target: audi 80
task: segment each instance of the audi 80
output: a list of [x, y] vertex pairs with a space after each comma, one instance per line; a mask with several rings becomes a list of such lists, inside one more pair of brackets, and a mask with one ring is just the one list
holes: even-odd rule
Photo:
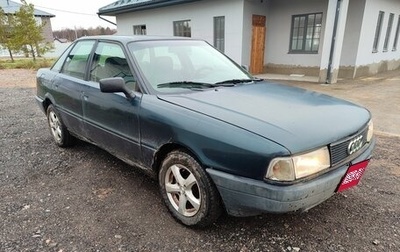
[[346, 101], [298, 88], [272, 83], [253, 77], [246, 70], [202, 40], [143, 36], [95, 36], [77, 40], [65, 51], [50, 69], [40, 69], [37, 73], [37, 90], [36, 101], [47, 117], [51, 134], [59, 148], [72, 145], [77, 138], [96, 145], [131, 165], [142, 169], [159, 181], [160, 194], [172, 216], [187, 226], [205, 226], [215, 222], [223, 211], [234, 216], [251, 216], [268, 212], [279, 213], [305, 211], [325, 201], [333, 195], [358, 184], [370, 160], [375, 143], [370, 112], [364, 108]]

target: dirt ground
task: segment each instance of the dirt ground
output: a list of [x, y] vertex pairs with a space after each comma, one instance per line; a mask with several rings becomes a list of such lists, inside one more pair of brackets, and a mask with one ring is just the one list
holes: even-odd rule
[[337, 195], [306, 213], [299, 214], [269, 215], [248, 218], [235, 218], [224, 215], [215, 225], [205, 229], [189, 229], [175, 222], [164, 206], [159, 195], [157, 183], [136, 170], [94, 146], [81, 142], [69, 149], [59, 149], [53, 142], [48, 129], [45, 116], [35, 103], [35, 72], [27, 70], [0, 70], [0, 249], [5, 252], [26, 251], [216, 251], [400, 251], [400, 138], [398, 118], [400, 113], [400, 72], [392, 72], [372, 78], [347, 81], [329, 86], [306, 83], [288, 83], [342, 97], [367, 106], [373, 112], [377, 131], [377, 144], [374, 156], [360, 184], [356, 187]]

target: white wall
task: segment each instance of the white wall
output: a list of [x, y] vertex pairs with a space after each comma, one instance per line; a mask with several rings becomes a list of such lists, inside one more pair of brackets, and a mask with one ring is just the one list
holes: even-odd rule
[[199, 38], [207, 40], [211, 44], [213, 44], [213, 17], [218, 16], [225, 16], [225, 53], [239, 64], [242, 64], [242, 51], [243, 15], [243, 0], [205, 0], [203, 1], [171, 6], [157, 9], [153, 9], [137, 12], [133, 12], [116, 16], [118, 35], [133, 35], [133, 25], [146, 25], [147, 35], [173, 36], [173, 21], [186, 20], [191, 20], [192, 34], [192, 38]]
[[[395, 36], [395, 31], [397, 27], [397, 23], [400, 12], [400, 1], [396, 0], [366, 0], [366, 5], [364, 15], [364, 21], [361, 30], [359, 47], [357, 54], [356, 66], [362, 66], [381, 62], [383, 61], [400, 60], [400, 45], [399, 43], [397, 51], [392, 51], [393, 44]], [[374, 53], [372, 52], [375, 33], [379, 12], [380, 10], [385, 12], [382, 28], [379, 44], [378, 52]], [[383, 52], [383, 49], [390, 13], [395, 13], [393, 24], [392, 31], [387, 52]]]
[[[321, 55], [323, 40], [325, 28], [324, 30], [328, 0], [310, 0], [306, 1], [292, 0], [272, 0], [270, 6], [270, 10], [267, 17], [267, 41], [266, 48], [265, 63], [283, 65], [290, 65], [310, 67], [320, 67]], [[317, 13], [322, 11], [323, 15], [323, 22], [322, 26], [320, 46], [318, 54], [289, 54], [290, 36], [292, 15], [313, 13]]]
[[[356, 1], [352, 0], [354, 1], [349, 1], [349, 8], [347, 18], [345, 33], [342, 51], [341, 66], [355, 66], [358, 50], [359, 45], [360, 47], [360, 38], [362, 23], [364, 16], [364, 9], [366, 0], [360, 0]], [[372, 49], [372, 43], [371, 46]]]
[[[263, 15], [267, 16], [266, 33], [265, 64], [274, 65], [320, 68], [322, 58], [330, 49], [330, 36], [325, 36], [329, 0], [233, 0], [203, 0], [201, 1], [142, 11], [123, 14], [117, 16], [118, 34], [123, 35], [133, 35], [133, 25], [146, 25], [148, 35], [156, 35], [173, 36], [173, 21], [184, 20], [191, 20], [192, 37], [204, 39], [213, 45], [213, 16], [225, 16], [225, 53], [238, 63], [245, 65], [250, 65], [252, 29], [252, 15]], [[393, 42], [395, 37], [395, 31], [400, 13], [400, 0], [350, 0], [340, 64], [341, 67], [350, 67], [369, 66], [375, 63], [379, 65], [383, 62], [396, 62], [387, 67], [398, 67], [400, 60], [400, 43], [397, 51], [392, 51]], [[323, 12], [323, 21], [319, 52], [315, 54], [290, 54], [289, 50], [292, 15]], [[378, 53], [373, 53], [372, 48], [378, 14], [381, 9], [385, 13]], [[395, 14], [388, 52], [383, 52], [383, 47], [390, 12]], [[329, 42], [323, 39], [329, 37]]]

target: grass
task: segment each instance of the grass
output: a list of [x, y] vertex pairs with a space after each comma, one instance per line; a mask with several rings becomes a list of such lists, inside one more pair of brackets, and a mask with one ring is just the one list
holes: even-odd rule
[[0, 58], [0, 69], [28, 69], [37, 70], [40, 68], [46, 68], [52, 66], [55, 61], [55, 59], [41, 58], [37, 58], [34, 62], [32, 58], [18, 58], [14, 59], [14, 62], [11, 61], [11, 59], [4, 59]]

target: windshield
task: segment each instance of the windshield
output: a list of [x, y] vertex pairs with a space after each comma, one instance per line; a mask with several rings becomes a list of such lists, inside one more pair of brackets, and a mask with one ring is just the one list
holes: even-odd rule
[[[203, 41], [189, 40], [166, 40], [162, 41], [140, 41], [129, 44], [129, 49], [145, 78], [152, 88], [158, 92], [164, 93], [179, 92], [187, 92], [188, 89], [198, 90], [222, 86], [231, 86], [240, 83], [247, 83], [252, 81], [252, 77], [228, 58], [210, 45]], [[229, 85], [230, 80], [233, 82]], [[221, 85], [223, 83], [228, 85]]]

